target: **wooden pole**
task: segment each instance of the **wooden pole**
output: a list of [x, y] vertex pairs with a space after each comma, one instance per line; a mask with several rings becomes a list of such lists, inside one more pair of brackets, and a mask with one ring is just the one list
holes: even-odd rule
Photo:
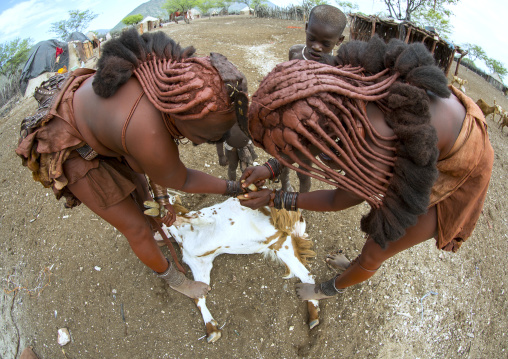
[[437, 44], [437, 40], [434, 36], [433, 41], [433, 43], [431, 48], [431, 52], [433, 55]]
[[461, 52], [461, 56], [459, 58], [457, 62], [456, 69], [454, 75], [456, 76], [458, 75], [459, 67], [460, 63], [464, 56], [466, 56], [468, 53], [468, 51], [464, 51], [466, 52]]
[[412, 29], [412, 26], [409, 26], [407, 30], [407, 32], [404, 42], [407, 44], [409, 40]]
[[450, 55], [447, 66], [445, 72], [445, 74], [447, 77], [450, 70], [451, 66], [453, 62], [455, 51], [456, 53], [456, 48], [454, 48], [454, 49]]

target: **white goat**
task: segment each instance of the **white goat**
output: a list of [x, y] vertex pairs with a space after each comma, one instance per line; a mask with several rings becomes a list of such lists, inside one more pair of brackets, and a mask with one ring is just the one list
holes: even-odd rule
[[[170, 227], [163, 226], [164, 230], [176, 240], [180, 246], [182, 254], [182, 259], [190, 268], [193, 274], [194, 280], [210, 284], [210, 275], [214, 258], [221, 254], [248, 254], [261, 253], [284, 263], [287, 269], [285, 278], [296, 276], [304, 283], [314, 284], [314, 276], [310, 274], [306, 266], [307, 259], [316, 255], [311, 249], [312, 243], [305, 232], [306, 224], [300, 212], [289, 212], [285, 210], [274, 210], [267, 207], [255, 210], [242, 206], [237, 198], [231, 198], [223, 202], [201, 210], [178, 215], [174, 225]], [[195, 300], [205, 322], [207, 339], [209, 343], [214, 342], [221, 337], [221, 332], [216, 322], [206, 306], [206, 296]], [[318, 313], [319, 309], [317, 300], [312, 300], [307, 302], [309, 314], [309, 328], [313, 328], [319, 324]]]
[[459, 86], [459, 89], [464, 93], [466, 93], [465, 86], [466, 85], [468, 81], [464, 79], [462, 79], [456, 76], [453, 76], [452, 85], [456, 82]]

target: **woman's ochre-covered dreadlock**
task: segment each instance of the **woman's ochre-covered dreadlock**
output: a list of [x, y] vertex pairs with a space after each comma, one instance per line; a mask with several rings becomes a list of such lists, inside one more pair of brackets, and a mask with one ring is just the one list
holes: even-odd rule
[[[226, 58], [219, 54], [213, 54], [209, 57], [192, 57], [195, 51], [193, 47], [182, 48], [173, 40], [161, 32], [147, 33], [140, 36], [134, 28], [122, 34], [118, 39], [110, 40], [105, 44], [102, 55], [98, 62], [98, 69], [93, 81], [93, 88], [96, 94], [106, 98], [111, 96], [133, 75], [137, 78], [150, 102], [159, 110], [172, 119], [200, 119], [212, 112], [233, 110], [231, 97], [231, 93], [226, 85], [224, 70], [220, 65], [225, 65], [227, 78], [235, 80], [236, 91], [246, 92], [246, 79]], [[220, 57], [218, 67], [212, 60]]]
[[[311, 176], [324, 182], [352, 192], [367, 201], [372, 207], [370, 213], [363, 218], [361, 228], [383, 247], [402, 236], [407, 228], [416, 224], [418, 215], [426, 213], [432, 186], [437, 177], [437, 135], [430, 123], [430, 91], [435, 96], [446, 97], [450, 95], [445, 75], [434, 63], [434, 59], [423, 44], [407, 44], [398, 40], [391, 40], [387, 45], [376, 35], [368, 42], [353, 41], [341, 46], [336, 57], [330, 60], [334, 66], [301, 60], [294, 60], [280, 64], [266, 76], [253, 96], [249, 114], [249, 132], [255, 143], [275, 157], [283, 164], [297, 171], [303, 171], [286, 161], [287, 157], [309, 171]], [[368, 120], [365, 106], [370, 102], [375, 103], [384, 114], [385, 120], [396, 136], [384, 137], [375, 130]], [[318, 149], [333, 165], [316, 158], [310, 147]], [[384, 155], [372, 149], [370, 143], [392, 155]], [[298, 155], [311, 159], [312, 167], [305, 164]], [[394, 142], [394, 147], [386, 147], [385, 141]], [[380, 165], [387, 166], [392, 170], [383, 170]]]

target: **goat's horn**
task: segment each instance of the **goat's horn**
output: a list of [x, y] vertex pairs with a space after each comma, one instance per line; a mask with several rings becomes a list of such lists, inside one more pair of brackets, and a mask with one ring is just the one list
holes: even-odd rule
[[145, 208], [160, 208], [160, 207], [159, 203], [158, 203], [154, 201], [145, 201], [143, 204]]
[[159, 216], [160, 212], [159, 210], [160, 206], [157, 202], [153, 201], [145, 201], [143, 204], [145, 208], [147, 208], [143, 213], [146, 215], [150, 216], [155, 217]]
[[160, 213], [158, 208], [149, 208], [143, 212], [144, 214], [153, 217], [158, 217]]
[[[259, 190], [258, 189], [256, 185], [252, 183], [246, 188], [249, 191], [255, 192]], [[244, 180], [241, 181], [242, 183], [246, 181]]]

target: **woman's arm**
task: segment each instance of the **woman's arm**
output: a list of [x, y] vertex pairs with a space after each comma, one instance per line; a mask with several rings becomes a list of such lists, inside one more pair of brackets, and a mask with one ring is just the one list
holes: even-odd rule
[[149, 117], [145, 112], [144, 121], [133, 121], [129, 126], [127, 133], [127, 148], [129, 153], [124, 155], [127, 160], [135, 171], [146, 174], [153, 182], [161, 186], [192, 193], [207, 193], [224, 194], [226, 191], [226, 181], [196, 170], [189, 169], [182, 163], [177, 145], [165, 127], [161, 114], [158, 112]]
[[362, 203], [363, 199], [347, 191], [340, 189], [334, 190], [321, 190], [305, 193], [299, 193], [297, 200], [297, 208], [315, 211], [337, 211], [346, 209]]
[[[299, 193], [296, 202], [296, 208], [303, 209], [314, 211], [337, 211], [346, 209], [356, 205], [362, 203], [363, 199], [347, 191], [340, 189], [334, 190], [321, 190], [304, 193]], [[269, 206], [273, 206], [274, 194], [274, 190], [264, 189], [256, 192], [251, 192], [244, 194], [240, 197], [242, 205], [254, 209], [269, 205]]]

